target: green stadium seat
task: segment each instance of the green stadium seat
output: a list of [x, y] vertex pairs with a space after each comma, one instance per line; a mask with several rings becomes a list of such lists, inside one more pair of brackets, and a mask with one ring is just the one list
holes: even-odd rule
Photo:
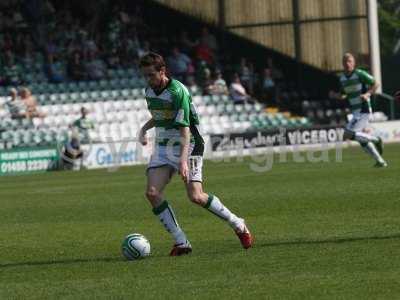
[[104, 90], [106, 90], [110, 88], [109, 83], [107, 80], [100, 80], [98, 83], [98, 85], [99, 89]]
[[110, 80], [111, 79], [117, 78], [117, 73], [115, 69], [108, 69], [107, 72], [107, 76]]
[[111, 89], [115, 90], [120, 88], [119, 81], [116, 79], [112, 79], [109, 81], [110, 87]]
[[99, 83], [96, 81], [89, 81], [88, 84], [88, 89], [91, 91], [96, 91], [100, 89]]
[[110, 96], [112, 100], [117, 100], [121, 98], [121, 95], [120, 90], [111, 90], [110, 92]]
[[79, 81], [77, 84], [79, 92], [80, 91], [81, 92], [85, 92], [89, 90], [87, 82], [83, 81]]
[[119, 81], [120, 86], [123, 88], [129, 88], [129, 79], [125, 78], [121, 78]]

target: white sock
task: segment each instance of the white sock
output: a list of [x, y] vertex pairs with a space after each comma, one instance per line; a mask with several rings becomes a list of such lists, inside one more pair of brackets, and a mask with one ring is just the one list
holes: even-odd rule
[[375, 146], [372, 142], [369, 142], [363, 146], [362, 147], [363, 149], [377, 161], [381, 163], [384, 163], [384, 160], [377, 150]]
[[378, 141], [378, 138], [369, 134], [362, 132], [355, 132], [355, 140], [361, 143], [376, 142]]
[[233, 229], [241, 229], [242, 226], [243, 228], [243, 219], [242, 219], [238, 217], [234, 214], [226, 207], [223, 205], [219, 198], [214, 195], [210, 194], [209, 195], [208, 201], [207, 204], [203, 207], [205, 208], [222, 219], [228, 222]]
[[187, 240], [186, 236], [182, 229], [180, 227], [176, 219], [176, 217], [173, 211], [171, 206], [169, 205], [167, 201], [163, 201], [158, 207], [154, 208], [153, 209], [153, 213], [158, 216], [161, 222], [164, 226], [167, 231], [172, 234], [172, 235], [175, 240], [176, 244], [178, 244], [185, 243]]

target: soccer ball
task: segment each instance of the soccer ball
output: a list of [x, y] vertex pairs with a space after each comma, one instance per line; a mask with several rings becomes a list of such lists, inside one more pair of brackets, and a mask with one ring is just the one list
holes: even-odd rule
[[148, 240], [141, 234], [137, 233], [133, 233], [126, 236], [122, 244], [122, 253], [124, 257], [128, 260], [134, 260], [138, 259], [143, 258], [150, 255], [150, 244]]

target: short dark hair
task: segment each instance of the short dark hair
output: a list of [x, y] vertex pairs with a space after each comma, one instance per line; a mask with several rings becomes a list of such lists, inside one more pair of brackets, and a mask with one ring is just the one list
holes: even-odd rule
[[154, 52], [150, 52], [146, 54], [140, 59], [139, 64], [140, 68], [144, 67], [153, 66], [158, 71], [159, 71], [164, 67], [165, 69], [166, 65], [164, 59], [162, 56]]

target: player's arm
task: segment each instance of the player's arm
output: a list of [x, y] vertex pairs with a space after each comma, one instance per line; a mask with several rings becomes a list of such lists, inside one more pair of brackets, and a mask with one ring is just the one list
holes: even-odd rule
[[175, 127], [179, 128], [180, 134], [181, 149], [180, 156], [179, 168], [181, 176], [184, 182], [187, 183], [189, 178], [188, 158], [189, 154], [190, 134], [190, 122], [189, 118], [190, 112], [190, 96], [187, 90], [185, 90], [182, 88], [176, 92], [174, 99], [174, 106], [177, 112], [174, 122]]
[[363, 100], [367, 101], [370, 97], [371, 95], [375, 94], [376, 91], [379, 87], [379, 83], [375, 81], [366, 92], [367, 93], [365, 93], [360, 96]]
[[346, 92], [345, 91], [342, 85], [340, 85], [340, 90], [341, 91], [337, 92], [333, 90], [330, 90], [329, 93], [329, 98], [336, 100], [346, 100], [347, 98]]
[[146, 134], [148, 130], [154, 127], [155, 125], [154, 119], [153, 118], [149, 120], [148, 120], [142, 127], [139, 132], [139, 141], [142, 145], [146, 145], [148, 142]]
[[188, 182], [189, 175], [188, 164], [189, 149], [190, 139], [190, 132], [189, 127], [180, 127], [181, 144], [180, 163], [179, 167], [180, 169], [181, 176], [184, 182]]
[[359, 70], [358, 73], [360, 79], [362, 83], [370, 87], [368, 89], [364, 94], [363, 93], [360, 97], [365, 101], [369, 100], [371, 95], [373, 95], [376, 91], [380, 85], [379, 84], [372, 75], [371, 75], [365, 71], [361, 70]]

